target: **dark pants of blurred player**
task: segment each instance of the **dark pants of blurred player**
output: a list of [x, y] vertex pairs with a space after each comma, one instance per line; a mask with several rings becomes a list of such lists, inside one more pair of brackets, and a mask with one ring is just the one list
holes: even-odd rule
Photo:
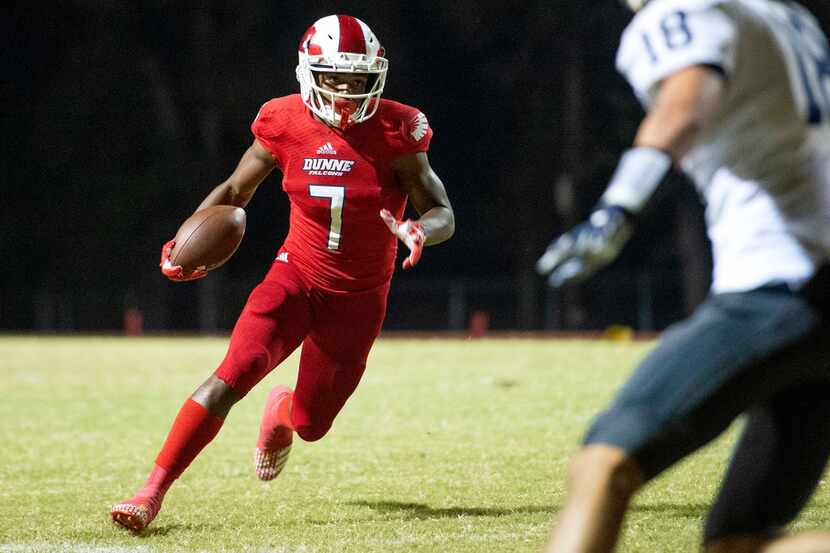
[[361, 379], [369, 351], [381, 328], [385, 313], [389, 284], [363, 292], [330, 292], [311, 287], [292, 263], [276, 260], [263, 281], [253, 290], [234, 328], [226, 357], [215, 372], [183, 405], [156, 460], [155, 466], [144, 486], [134, 498], [115, 507], [113, 511], [124, 526], [143, 528], [157, 515], [166, 491], [198, 454], [217, 434], [231, 406], [245, 395], [272, 370], [302, 344], [299, 372], [295, 392], [279, 385], [271, 392], [265, 411], [256, 448], [255, 469], [260, 479], [271, 480], [283, 469], [295, 431], [305, 441], [315, 441], [323, 437]]
[[712, 295], [689, 320], [670, 328], [620, 391], [609, 410], [599, 416], [587, 434], [584, 446], [571, 462], [569, 498], [557, 524], [548, 551], [552, 553], [610, 552], [614, 549], [628, 504], [637, 490], [670, 466], [717, 437], [738, 415], [745, 414], [746, 423], [720, 491], [705, 524], [704, 541], [706, 553], [801, 553], [830, 551], [830, 536], [820, 532], [784, 537], [781, 530], [798, 515], [816, 487], [830, 455], [830, 311], [826, 308], [830, 295], [826, 269], [799, 295], [784, 285], [774, 285], [747, 292]]

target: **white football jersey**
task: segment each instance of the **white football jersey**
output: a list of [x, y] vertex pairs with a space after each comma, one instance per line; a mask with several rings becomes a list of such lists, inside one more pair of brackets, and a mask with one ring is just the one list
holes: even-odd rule
[[717, 292], [746, 290], [778, 281], [798, 286], [810, 277], [818, 265], [830, 259], [830, 48], [816, 21], [805, 9], [792, 3], [773, 0], [653, 0], [637, 14], [624, 32], [617, 56], [617, 69], [626, 77], [646, 109], [654, 102], [660, 81], [678, 70], [694, 65], [709, 65], [724, 73], [727, 83], [725, 102], [682, 162], [682, 168], [691, 176], [705, 201], [708, 232], [713, 245], [714, 267], [713, 290]]

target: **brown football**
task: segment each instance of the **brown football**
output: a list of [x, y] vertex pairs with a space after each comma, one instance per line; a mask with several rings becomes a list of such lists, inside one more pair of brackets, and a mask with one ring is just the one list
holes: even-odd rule
[[197, 211], [184, 222], [176, 233], [174, 246], [170, 256], [171, 265], [181, 265], [185, 273], [202, 267], [209, 271], [219, 267], [231, 257], [241, 243], [246, 228], [246, 214], [243, 208], [227, 205], [217, 205]]

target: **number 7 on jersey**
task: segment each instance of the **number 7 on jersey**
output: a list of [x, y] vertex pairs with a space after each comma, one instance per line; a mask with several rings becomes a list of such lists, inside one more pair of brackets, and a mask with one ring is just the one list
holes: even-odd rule
[[327, 246], [329, 250], [339, 250], [340, 238], [341, 238], [342, 214], [345, 192], [345, 186], [317, 185], [311, 184], [309, 187], [309, 196], [317, 198], [325, 198], [330, 200], [330, 209], [331, 219]]

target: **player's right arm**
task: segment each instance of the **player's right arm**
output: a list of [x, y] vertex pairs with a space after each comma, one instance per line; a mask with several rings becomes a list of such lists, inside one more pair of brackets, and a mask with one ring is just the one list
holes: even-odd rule
[[641, 12], [624, 35], [617, 64], [640, 97], [648, 103], [647, 114], [639, 126], [633, 145], [622, 155], [615, 172], [598, 205], [585, 222], [553, 240], [537, 262], [537, 272], [548, 277], [549, 285], [556, 287], [588, 278], [612, 262], [617, 256], [633, 232], [633, 220], [671, 169], [673, 162], [680, 161], [692, 147], [710, 118], [720, 109], [734, 62], [732, 47], [736, 30], [724, 14], [712, 8], [687, 13], [668, 2], [654, 5], [648, 13]]
[[671, 168], [673, 160], [678, 161], [690, 150], [710, 116], [719, 109], [726, 84], [721, 74], [706, 66], [696, 65], [681, 70], [667, 77], [661, 84], [653, 107], [641, 123], [632, 147], [622, 156], [615, 173], [599, 204], [586, 221], [565, 234], [553, 240], [537, 263], [537, 271], [543, 275], [549, 275], [548, 282], [555, 287], [586, 279], [612, 262], [617, 256], [633, 232], [632, 218], [639, 212]]
[[663, 80], [653, 106], [639, 126], [633, 147], [653, 148], [667, 154], [676, 162], [682, 159], [689, 151], [709, 119], [720, 108], [725, 91], [726, 83], [723, 74], [709, 66], [696, 65], [683, 69]]
[[233, 172], [226, 180], [214, 188], [196, 209], [196, 211], [216, 205], [232, 205], [240, 207], [245, 207], [252, 197], [260, 183], [268, 176], [275, 166], [275, 161], [269, 152], [255, 139], [250, 147], [245, 151]]
[[[275, 165], [274, 158], [255, 139], [251, 146], [245, 151], [233, 172], [227, 179], [212, 190], [196, 209], [196, 211], [216, 205], [232, 205], [240, 207], [246, 206], [259, 185], [273, 169]], [[207, 275], [206, 271], [197, 269], [189, 273], [185, 273], [182, 267], [172, 265], [169, 259], [176, 241], [171, 239], [162, 246], [160, 264], [161, 272], [169, 279], [175, 281], [184, 281], [195, 280]]]

